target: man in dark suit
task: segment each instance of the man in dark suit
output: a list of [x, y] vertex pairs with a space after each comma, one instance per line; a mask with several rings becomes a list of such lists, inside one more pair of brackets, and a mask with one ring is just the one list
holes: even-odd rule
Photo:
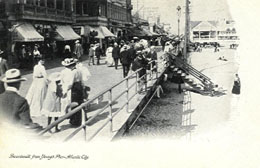
[[27, 100], [18, 94], [19, 89], [22, 81], [25, 81], [26, 79], [21, 77], [20, 71], [16, 69], [10, 69], [5, 73], [5, 77], [1, 80], [6, 83], [7, 87], [4, 93], [0, 94], [0, 116], [1, 122], [5, 122], [13, 124], [19, 126], [17, 127], [23, 126], [26, 128], [36, 129], [37, 128], [42, 128], [37, 124], [32, 122], [32, 120], [30, 116], [30, 109]]
[[120, 53], [120, 60], [123, 67], [123, 76], [124, 78], [127, 77], [128, 74], [130, 69], [131, 61], [131, 56], [129, 54], [128, 50], [128, 46], [126, 45], [124, 45], [121, 50]]
[[[7, 61], [3, 58], [3, 56], [4, 52], [0, 49], [0, 79], [2, 79], [5, 73], [8, 69]], [[0, 94], [4, 92], [5, 90], [4, 84], [1, 80], [0, 82]]]
[[120, 49], [117, 43], [114, 43], [114, 47], [112, 51], [112, 56], [114, 60], [115, 64], [115, 69], [119, 68], [118, 67], [118, 61], [120, 57]]
[[98, 42], [96, 45], [95, 51], [95, 55], [97, 59], [97, 65], [100, 65], [100, 58], [102, 54], [102, 50]]
[[0, 76], [4, 75], [5, 73], [8, 69], [7, 61], [3, 58], [3, 53], [4, 53], [0, 48]]

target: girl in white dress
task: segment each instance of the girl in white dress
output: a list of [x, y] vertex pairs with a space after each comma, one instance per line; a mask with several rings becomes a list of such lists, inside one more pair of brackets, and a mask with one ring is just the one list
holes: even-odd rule
[[43, 102], [45, 98], [47, 90], [47, 75], [44, 65], [43, 67], [44, 62], [41, 58], [37, 58], [37, 63], [34, 67], [33, 74], [33, 80], [31, 86], [28, 91], [26, 98], [30, 107], [30, 115], [36, 117], [41, 116], [41, 112], [43, 104]]
[[[50, 81], [48, 85], [48, 89], [46, 97], [43, 104], [42, 113], [48, 117], [48, 125], [51, 124], [51, 121], [53, 117], [55, 121], [60, 117], [64, 115], [65, 115], [65, 111], [62, 112], [61, 109], [61, 104], [62, 90], [60, 74], [59, 72], [54, 72], [56, 73], [52, 73], [49, 78]], [[59, 132], [58, 125], [56, 125], [55, 130], [55, 132]]]
[[113, 48], [110, 44], [106, 51], [106, 58], [107, 66], [110, 66], [108, 67], [113, 66], [114, 62], [114, 60], [112, 56], [112, 54]]

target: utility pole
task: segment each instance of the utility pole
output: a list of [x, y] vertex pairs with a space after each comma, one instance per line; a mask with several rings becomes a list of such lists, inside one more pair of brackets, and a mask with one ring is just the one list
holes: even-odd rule
[[190, 1], [188, 0], [186, 0], [185, 16], [185, 34], [184, 49], [184, 60], [187, 61], [188, 59], [188, 51], [189, 43], [190, 39], [189, 41], [190, 31], [190, 16], [189, 5]]

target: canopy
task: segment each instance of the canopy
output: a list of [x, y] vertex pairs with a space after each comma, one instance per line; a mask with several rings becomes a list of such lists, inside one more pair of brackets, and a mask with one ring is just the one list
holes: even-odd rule
[[58, 25], [56, 29], [57, 35], [55, 37], [56, 40], [59, 41], [63, 41], [76, 40], [82, 38], [77, 34], [75, 33], [71, 26], [65, 25], [67, 26], [63, 26], [59, 25], [59, 27]]
[[115, 35], [108, 30], [107, 27], [101, 26], [95, 27], [87, 26], [87, 24], [84, 28], [84, 32], [80, 33], [85, 36], [89, 36], [89, 33], [92, 31], [97, 31], [98, 33], [97, 37], [96, 35], [95, 38], [104, 39], [106, 37], [115, 37]]
[[130, 36], [134, 36], [139, 37], [147, 36], [147, 35], [143, 30], [136, 28], [132, 29], [128, 32], [130, 32]]
[[153, 36], [153, 34], [148, 30], [147, 29], [143, 29], [143, 30], [147, 37], [148, 36]]
[[15, 28], [13, 36], [14, 41], [19, 42], [29, 42], [44, 41], [44, 37], [39, 34], [31, 24], [23, 24], [19, 25], [19, 26]]

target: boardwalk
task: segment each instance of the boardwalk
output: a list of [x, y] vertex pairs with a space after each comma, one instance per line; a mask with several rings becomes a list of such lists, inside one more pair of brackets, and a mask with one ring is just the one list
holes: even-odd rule
[[[123, 71], [121, 67], [117, 70], [114, 69], [114, 67], [108, 67], [104, 64], [104, 60], [102, 60], [102, 64], [99, 66], [90, 66], [89, 69], [92, 75], [89, 81], [89, 85], [91, 88], [90, 99], [104, 90], [109, 88], [123, 79]], [[112, 132], [110, 130], [110, 123], [100, 132], [98, 137], [103, 139], [110, 140], [117, 132], [127, 120], [133, 111], [143, 98], [145, 94], [135, 96], [129, 105], [129, 112], [127, 113], [124, 107], [119, 114], [113, 119], [113, 123]], [[109, 107], [105, 110], [92, 121], [88, 124], [87, 131], [87, 139], [91, 137], [97, 129], [107, 122], [109, 115]], [[67, 119], [59, 125], [62, 131], [58, 133], [52, 134], [47, 133], [45, 136], [48, 137], [47, 140], [55, 140], [59, 141], [63, 140], [70, 134], [78, 128], [72, 128]], [[105, 107], [108, 103], [110, 94], [104, 94], [102, 101], [98, 102], [96, 101], [92, 103], [88, 110], [87, 114], [88, 118], [90, 118], [101, 109]], [[113, 104], [113, 110], [112, 108], [113, 115], [122, 106], [126, 103], [126, 93]], [[119, 85], [113, 89], [112, 94], [113, 99], [119, 96], [120, 93], [126, 89], [126, 82], [124, 82]], [[31, 82], [31, 74], [24, 75], [28, 80], [22, 87], [21, 93], [24, 97], [29, 87], [29, 83]], [[47, 127], [47, 118], [42, 116], [38, 118], [33, 118], [34, 121], [40, 123], [43, 127]], [[72, 139], [84, 140], [83, 131], [84, 130], [80, 130], [79, 133]], [[58, 67], [56, 68], [48, 69], [47, 72], [49, 74], [52, 72], [61, 71], [64, 67]], [[134, 86], [129, 93], [129, 97], [131, 97], [135, 94], [136, 90], [136, 86]], [[136, 80], [135, 76], [129, 80], [129, 88]], [[154, 81], [148, 83], [151, 85]], [[84, 62], [85, 65], [88, 62]]]

